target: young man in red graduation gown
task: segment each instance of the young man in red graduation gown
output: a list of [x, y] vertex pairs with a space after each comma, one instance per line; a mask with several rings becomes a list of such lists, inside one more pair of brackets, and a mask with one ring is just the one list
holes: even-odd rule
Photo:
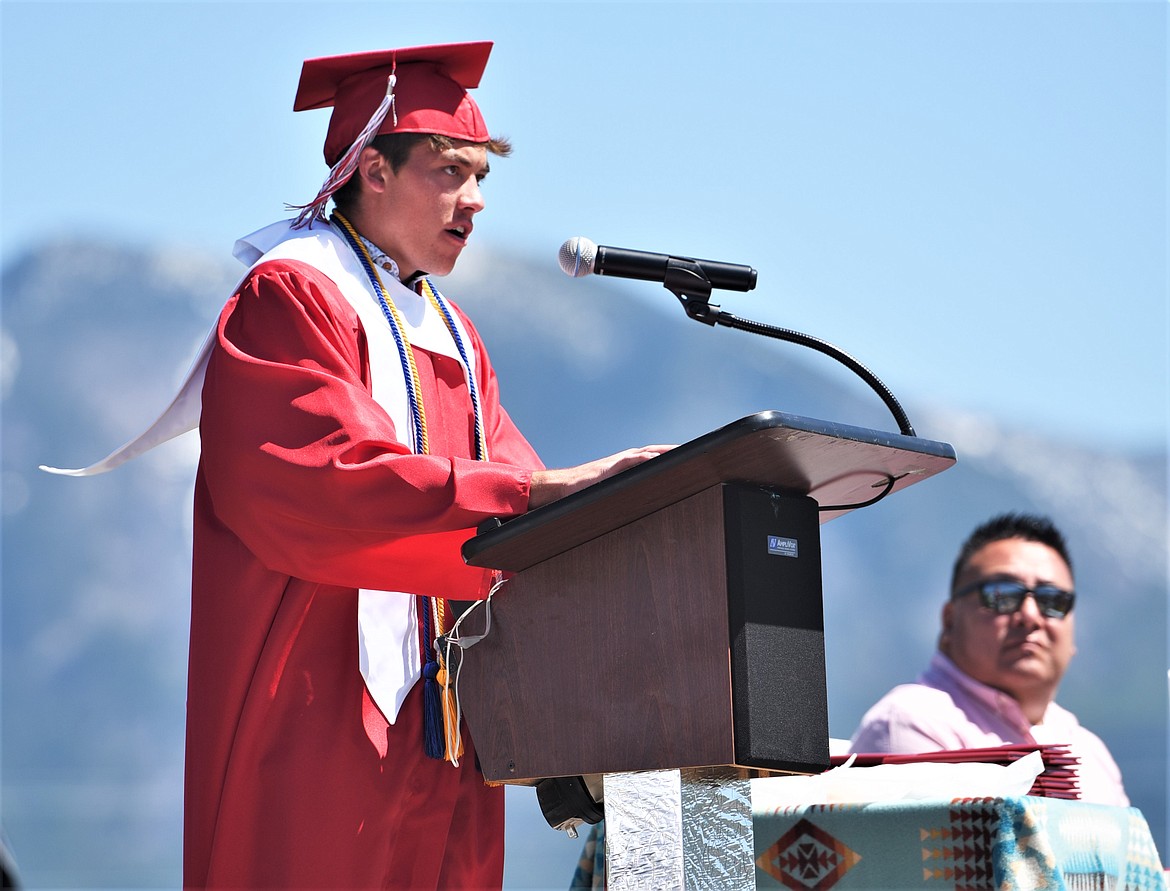
[[499, 888], [503, 869], [503, 793], [485, 784], [464, 726], [462, 755], [435, 733], [425, 702], [436, 671], [433, 638], [452, 623], [445, 600], [484, 597], [490, 574], [462, 563], [459, 548], [484, 518], [522, 513], [656, 455], [662, 448], [635, 449], [574, 468], [547, 471], [502, 407], [489, 358], [471, 322], [430, 281], [452, 270], [485, 204], [480, 186], [492, 155], [507, 154], [507, 143], [490, 137], [468, 89], [477, 86], [491, 46], [483, 42], [378, 52], [306, 61], [295, 109], [333, 107], [325, 151], [331, 177], [294, 224], [276, 224], [239, 243], [237, 254], [254, 263], [222, 311], [206, 363], [200, 421], [202, 452], [196, 484], [187, 746], [184, 882], [187, 887], [306, 888]]

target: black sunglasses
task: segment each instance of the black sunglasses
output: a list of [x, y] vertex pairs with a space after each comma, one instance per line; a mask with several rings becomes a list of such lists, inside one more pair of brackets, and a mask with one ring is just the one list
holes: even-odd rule
[[992, 580], [973, 583], [957, 591], [955, 597], [963, 596], [974, 591], [978, 593], [982, 605], [1000, 615], [1011, 614], [1020, 609], [1026, 596], [1032, 595], [1040, 612], [1045, 616], [1051, 618], [1063, 618], [1072, 610], [1075, 600], [1075, 593], [1050, 584], [1041, 584], [1031, 588], [1021, 582], [1013, 580]]

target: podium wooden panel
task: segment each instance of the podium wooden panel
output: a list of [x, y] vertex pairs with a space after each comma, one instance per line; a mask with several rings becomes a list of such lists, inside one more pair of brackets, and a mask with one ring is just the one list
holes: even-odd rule
[[[595, 486], [485, 532], [464, 545], [467, 562], [516, 572], [491, 603], [491, 633], [463, 654], [458, 690], [484, 773], [492, 781], [529, 782], [552, 776], [725, 765], [806, 772], [827, 768], [827, 711], [817, 522], [842, 514], [888, 487], [895, 492], [954, 464], [954, 451], [946, 444], [768, 412], [729, 425]], [[473, 634], [485, 611], [480, 605], [463, 632]]]

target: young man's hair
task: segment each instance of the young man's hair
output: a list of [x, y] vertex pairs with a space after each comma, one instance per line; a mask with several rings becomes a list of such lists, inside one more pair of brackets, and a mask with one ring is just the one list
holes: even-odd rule
[[994, 517], [977, 527], [963, 544], [953, 567], [951, 583], [951, 597], [956, 592], [958, 580], [967, 563], [978, 550], [996, 541], [1017, 539], [1047, 545], [1061, 557], [1072, 573], [1072, 563], [1063, 535], [1047, 517], [1017, 513], [1006, 513]]
[[[393, 133], [376, 136], [369, 145], [378, 151], [389, 163], [393, 172], [397, 173], [406, 163], [414, 147], [424, 141], [429, 141], [432, 149], [437, 152], [445, 151], [455, 146], [459, 141], [437, 134], [413, 133]], [[333, 194], [332, 199], [338, 210], [345, 214], [351, 209], [357, 198], [360, 189], [358, 176], [354, 175]], [[506, 157], [511, 154], [512, 148], [511, 143], [504, 137], [494, 137], [484, 144], [489, 153], [501, 157]]]

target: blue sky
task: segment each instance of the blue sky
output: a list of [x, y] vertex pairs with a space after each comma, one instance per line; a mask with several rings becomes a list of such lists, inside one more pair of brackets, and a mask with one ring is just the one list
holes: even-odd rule
[[[1104, 3], [455, 3], [433, 2], [67, 3], [2, 0], [0, 10], [3, 87], [0, 171], [0, 244], [5, 262], [49, 236], [98, 234], [133, 243], [184, 245], [228, 256], [234, 238], [283, 216], [283, 203], [309, 200], [325, 174], [320, 148], [328, 112], [291, 113], [300, 64], [308, 56], [483, 38], [497, 42], [478, 97], [492, 130], [512, 137], [517, 152], [494, 166], [472, 252], [487, 245], [553, 264], [561, 241], [578, 234], [600, 243], [751, 264], [760, 271], [754, 293], [719, 295], [729, 312], [815, 334], [850, 352], [878, 373], [904, 402], [988, 413], [1003, 421], [1109, 448], [1143, 448], [1164, 442], [1167, 416], [1166, 7], [1162, 2]], [[644, 294], [687, 325], [669, 294], [647, 283]]]

